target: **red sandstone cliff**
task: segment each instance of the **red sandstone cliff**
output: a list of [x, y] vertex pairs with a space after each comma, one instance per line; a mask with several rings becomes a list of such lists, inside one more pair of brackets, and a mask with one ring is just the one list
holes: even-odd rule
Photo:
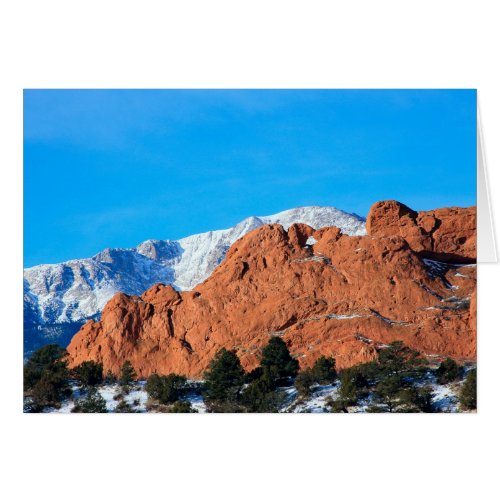
[[[190, 292], [177, 292], [171, 286], [155, 285], [139, 297], [116, 294], [106, 306], [100, 322], [88, 321], [73, 338], [68, 348], [71, 367], [90, 359], [103, 363], [105, 372], [109, 369], [117, 373], [124, 360], [130, 360], [139, 375], [144, 378], [154, 372], [167, 373], [173, 372], [199, 378], [220, 347], [235, 349], [245, 368], [250, 369], [258, 365], [261, 349], [273, 334], [282, 336], [303, 366], [309, 366], [321, 355], [334, 355], [340, 368], [374, 358], [377, 347], [398, 339], [428, 355], [443, 355], [474, 360], [476, 353], [475, 298], [476, 277], [474, 264], [476, 229], [475, 208], [451, 208], [418, 213], [395, 201], [375, 203], [367, 219], [368, 236], [349, 237], [333, 227], [316, 230], [301, 224], [291, 226], [287, 232], [279, 225], [263, 226], [246, 235], [231, 247], [225, 259], [207, 280]], [[305, 244], [311, 235], [318, 241], [313, 245]], [[424, 257], [437, 259], [440, 263], [424, 260]]]

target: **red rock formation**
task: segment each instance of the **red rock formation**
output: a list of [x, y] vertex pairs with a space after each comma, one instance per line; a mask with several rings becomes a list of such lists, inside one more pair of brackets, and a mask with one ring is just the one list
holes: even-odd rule
[[[338, 228], [333, 227], [316, 230], [302, 224], [292, 225], [287, 232], [279, 225], [267, 225], [255, 230], [236, 242], [229, 250], [225, 259], [207, 280], [190, 292], [177, 292], [170, 286], [156, 285], [139, 297], [118, 294], [106, 305], [100, 322], [90, 321], [76, 334], [68, 348], [71, 367], [90, 359], [103, 363], [105, 369], [117, 373], [125, 360], [130, 360], [139, 375], [144, 378], [153, 373], [177, 373], [196, 378], [201, 376], [216, 352], [222, 347], [235, 350], [247, 370], [258, 365], [262, 348], [274, 334], [282, 336], [303, 366], [309, 366], [321, 355], [334, 355], [340, 368], [373, 359], [377, 348], [394, 340], [400, 340], [424, 353], [474, 360], [476, 354], [475, 325], [475, 266], [442, 264], [422, 261], [422, 254], [450, 258], [472, 259], [475, 240], [473, 209], [446, 209], [417, 213], [396, 202], [380, 202], [371, 207], [368, 224], [369, 236], [358, 237], [342, 235]], [[305, 244], [310, 235], [318, 241], [312, 246]]]
[[372, 236], [390, 236], [398, 234], [407, 240], [411, 248], [422, 256], [453, 262], [474, 262], [476, 257], [476, 208], [446, 208], [429, 211], [415, 212], [403, 204], [396, 201], [383, 201], [374, 204], [368, 215], [366, 225], [368, 234]]

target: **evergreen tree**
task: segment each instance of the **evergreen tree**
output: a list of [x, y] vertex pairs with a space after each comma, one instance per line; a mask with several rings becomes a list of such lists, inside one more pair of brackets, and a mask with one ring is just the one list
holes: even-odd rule
[[365, 384], [365, 380], [360, 371], [356, 369], [358, 367], [354, 367], [342, 371], [339, 376], [340, 382], [337, 399], [329, 402], [329, 404], [331, 411], [336, 413], [343, 412], [347, 412], [349, 407], [356, 405], [361, 396]]
[[393, 373], [392, 374], [381, 379], [373, 391], [374, 398], [377, 403], [385, 405], [389, 412], [393, 412], [397, 407], [400, 404], [401, 392], [403, 388], [403, 380], [401, 376]]
[[183, 400], [183, 401], [178, 400], [173, 404], [165, 411], [168, 413], [198, 413], [198, 410], [197, 410], [193, 408], [191, 403], [188, 401]]
[[[244, 382], [245, 373], [242, 367], [239, 359], [235, 353], [224, 348], [217, 352], [214, 358], [210, 363], [208, 370], [204, 374], [205, 383], [204, 392], [204, 397], [210, 409], [217, 411], [238, 411], [234, 404], [239, 401]], [[222, 405], [219, 403], [228, 403]]]
[[174, 374], [170, 374], [166, 376], [161, 376], [153, 373], [149, 378], [146, 384], [145, 389], [149, 396], [163, 404], [170, 404], [176, 402], [184, 393], [186, 391], [187, 379], [182, 376]]
[[88, 391], [86, 397], [82, 399], [78, 400], [73, 409], [72, 412], [77, 413], [107, 413], [106, 403], [104, 399], [100, 393], [92, 386]]
[[62, 359], [68, 354], [65, 349], [55, 344], [48, 344], [34, 352], [24, 367], [24, 389], [28, 390], [33, 388], [46, 372], [56, 373], [60, 372], [67, 376], [67, 365]]
[[262, 356], [261, 365], [264, 370], [268, 369], [273, 376], [274, 374], [277, 380], [289, 377], [294, 377], [298, 374], [299, 365], [298, 361], [292, 357], [286, 344], [280, 337], [272, 337], [269, 342], [264, 348], [262, 352]]
[[104, 378], [104, 382], [108, 384], [113, 384], [117, 382], [117, 377], [115, 376], [111, 370], [108, 370], [105, 377]]
[[477, 370], [472, 368], [468, 373], [459, 395], [459, 399], [461, 407], [466, 410], [473, 410], [477, 408]]
[[103, 382], [103, 369], [102, 364], [91, 361], [85, 361], [73, 369], [73, 373], [83, 386], [94, 386]]
[[434, 412], [432, 401], [432, 388], [428, 386], [420, 387], [410, 386], [400, 390], [399, 395], [398, 393], [399, 398], [396, 403], [397, 412], [417, 412], [430, 413]]
[[440, 365], [436, 371], [437, 380], [439, 384], [446, 384], [454, 381], [459, 379], [461, 375], [462, 371], [459, 365], [453, 360], [447, 357]]
[[428, 363], [424, 358], [422, 358], [419, 352], [404, 345], [404, 343], [400, 341], [394, 341], [386, 348], [380, 350], [378, 354], [378, 362], [380, 370], [384, 371], [388, 374], [403, 374], [414, 377], [421, 373]]
[[316, 378], [313, 369], [306, 369], [299, 372], [295, 380], [295, 387], [299, 395], [300, 396], [306, 398], [310, 396], [312, 392], [311, 387], [316, 382]]
[[267, 413], [277, 412], [283, 403], [285, 397], [285, 393], [278, 393], [275, 389], [275, 378], [271, 375], [270, 371], [265, 369], [260, 377], [250, 382], [244, 391], [243, 396], [243, 403], [248, 412]]
[[69, 384], [69, 372], [65, 358], [67, 354], [66, 350], [57, 345], [47, 345], [36, 351], [28, 361], [24, 368], [24, 386], [26, 393], [31, 399], [31, 403], [30, 407], [31, 411], [39, 411], [45, 407], [50, 406], [59, 406], [60, 402], [71, 394], [71, 390]]
[[330, 384], [336, 379], [335, 358], [322, 356], [317, 359], [312, 368], [311, 373], [314, 382], [320, 384]]
[[136, 413], [136, 411], [124, 400], [126, 399], [122, 399], [117, 406], [114, 411], [116, 413]]
[[137, 375], [130, 361], [126, 360], [122, 366], [120, 376], [120, 384], [125, 387], [130, 387], [137, 377]]

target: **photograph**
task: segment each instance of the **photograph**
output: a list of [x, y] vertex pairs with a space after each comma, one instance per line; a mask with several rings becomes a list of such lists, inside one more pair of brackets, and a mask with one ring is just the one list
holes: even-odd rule
[[23, 413], [238, 413], [311, 414], [476, 413], [476, 405], [477, 93], [475, 89], [244, 89], [133, 89], [24, 88], [23, 95], [23, 269]]

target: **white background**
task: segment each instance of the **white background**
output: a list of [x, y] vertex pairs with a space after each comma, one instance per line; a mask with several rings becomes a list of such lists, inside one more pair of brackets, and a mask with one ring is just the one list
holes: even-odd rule
[[[22, 87], [382, 87], [478, 88], [480, 99], [493, 206], [500, 191], [500, 74], [498, 69], [499, 19], [495, 1], [313, 1], [182, 1], [174, 7], [163, 1], [32, 1], [2, 2], [0, 17], [1, 83], [0, 105], [1, 301], [1, 467], [3, 498], [183, 498], [351, 498], [418, 499], [422, 498], [485, 499], [498, 498], [498, 463], [500, 411], [498, 301], [499, 265], [479, 266], [479, 411], [477, 415], [238, 415], [169, 415], [61, 416], [23, 415], [21, 398], [22, 322]], [[432, 183], [432, 172], [422, 172]]]

